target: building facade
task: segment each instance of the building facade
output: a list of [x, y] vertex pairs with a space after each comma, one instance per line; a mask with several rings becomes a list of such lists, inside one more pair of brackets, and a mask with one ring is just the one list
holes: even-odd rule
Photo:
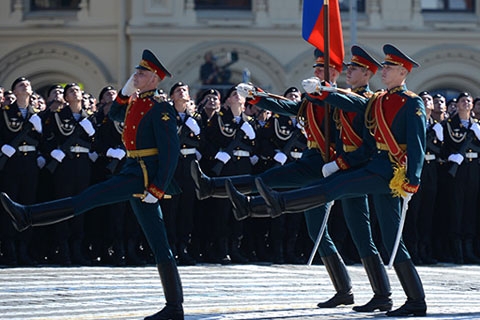
[[[248, 80], [272, 92], [281, 94], [288, 86], [300, 86], [301, 80], [312, 75], [313, 47], [301, 38], [302, 0], [97, 0], [8, 0], [0, 2], [0, 84], [8, 89], [15, 78], [25, 76], [31, 80], [34, 88], [40, 92], [54, 83], [80, 82], [86, 90], [96, 96], [103, 86], [112, 85], [119, 88], [134, 70], [143, 49], [148, 48], [155, 52], [174, 76], [161, 84], [166, 91], [174, 83], [180, 80], [190, 85], [194, 93], [202, 89], [199, 73], [205, 54], [210, 51], [216, 56], [219, 67], [228, 67], [228, 78], [224, 85]], [[480, 96], [480, 0], [358, 0], [354, 6], [345, 0], [341, 3], [345, 45], [348, 58], [350, 44], [356, 43], [364, 47], [379, 59], [383, 59], [382, 46], [386, 43], [393, 43], [421, 64], [421, 68], [414, 70], [408, 81], [409, 88], [414, 91], [439, 91], [452, 95], [459, 91], [467, 91]], [[374, 88], [382, 88], [380, 76], [376, 76], [372, 83]]]

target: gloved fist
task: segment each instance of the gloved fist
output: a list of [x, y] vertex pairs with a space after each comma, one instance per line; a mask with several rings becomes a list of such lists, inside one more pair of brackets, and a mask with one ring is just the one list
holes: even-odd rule
[[50, 154], [52, 158], [53, 158], [59, 162], [62, 162], [66, 155], [65, 154], [62, 150], [58, 149], [53, 149]]
[[94, 151], [93, 152], [89, 152], [88, 155], [89, 158], [94, 164], [98, 158], [98, 153]]
[[8, 144], [4, 144], [1, 148], [2, 153], [8, 157], [10, 158], [16, 151], [16, 149], [10, 145]]
[[340, 169], [335, 161], [331, 161], [323, 165], [322, 169], [322, 173], [324, 177], [327, 177], [336, 172]]
[[147, 191], [145, 196], [142, 200], [143, 202], [152, 204], [158, 202], [158, 198], [157, 198], [150, 193], [148, 192]]
[[42, 156], [38, 156], [36, 160], [38, 168], [41, 169], [44, 167], [46, 163], [46, 159]]
[[236, 86], [236, 89], [239, 96], [246, 98], [254, 98], [255, 96], [256, 91], [254, 86], [246, 83], [241, 83]]
[[321, 85], [321, 80], [317, 77], [313, 77], [306, 79], [302, 80], [302, 86], [306, 92], [311, 94], [312, 93], [318, 92], [318, 89]]
[[443, 142], [444, 138], [443, 132], [443, 128], [441, 124], [440, 123], [436, 123], [432, 128], [435, 132], [437, 139], [438, 140], [442, 142]]
[[87, 134], [89, 135], [87, 136], [91, 136], [95, 134], [95, 130], [91, 122], [91, 121], [86, 118], [83, 119], [83, 120], [79, 122], [79, 123]]
[[279, 151], [275, 154], [274, 159], [276, 161], [282, 165], [284, 165], [288, 158], [284, 153]]
[[121, 94], [124, 96], [131, 96], [136, 90], [135, 86], [134, 85], [134, 74], [132, 74], [129, 78], [126, 83], [121, 90]]
[[106, 153], [107, 157], [115, 158], [119, 160], [121, 160], [125, 157], [126, 153], [123, 149], [119, 148], [109, 148]]
[[216, 159], [223, 162], [225, 165], [231, 158], [231, 157], [228, 153], [220, 151], [215, 155], [215, 159]]
[[470, 128], [474, 133], [478, 140], [480, 140], [480, 126], [479, 124], [475, 122], [475, 124], [474, 122]]
[[448, 161], [457, 163], [460, 166], [464, 159], [463, 155], [456, 153], [458, 154], [453, 154], [449, 155], [448, 160]]
[[247, 135], [250, 140], [251, 140], [255, 139], [256, 135], [254, 130], [252, 126], [247, 122], [244, 122], [241, 127], [240, 129]]
[[41, 119], [37, 114], [33, 114], [29, 119], [28, 121], [30, 122], [38, 133], [42, 133], [42, 124]]
[[195, 135], [201, 134], [200, 133], [200, 128], [197, 122], [194, 118], [190, 117], [189, 116], [185, 123], [190, 129], [194, 134]]

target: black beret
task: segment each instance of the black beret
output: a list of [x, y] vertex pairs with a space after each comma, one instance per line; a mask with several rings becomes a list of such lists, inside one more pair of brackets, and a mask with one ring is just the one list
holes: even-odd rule
[[64, 86], [64, 94], [66, 94], [68, 89], [70, 89], [72, 87], [76, 86], [80, 87], [79, 86], [77, 83], [73, 82], [71, 83], [69, 83]]
[[467, 97], [472, 97], [472, 95], [470, 93], [466, 92], [461, 92], [456, 99], [456, 101], [454, 102], [456, 102], [462, 98]]
[[293, 87], [288, 88], [284, 93], [283, 96], [286, 97], [289, 93], [294, 92], [299, 92], [299, 93], [301, 92], [297, 89], [299, 88]]
[[433, 96], [434, 99], [438, 99], [445, 98], [442, 94], [438, 93]]
[[108, 86], [104, 87], [101, 91], [99, 95], [99, 101], [102, 100], [103, 95], [108, 91], [113, 90], [114, 90], [116, 89], [112, 86]]
[[57, 84], [54, 84], [56, 85], [52, 85], [48, 90], [47, 93], [47, 97], [50, 96], [51, 92], [54, 90], [58, 89], [62, 90], [63, 93], [63, 88], [61, 85]]
[[23, 77], [20, 77], [14, 80], [13, 84], [12, 82], [11, 90], [13, 91], [16, 85], [21, 82], [24, 81], [29, 81], [28, 79], [22, 76]]
[[175, 89], [179, 87], [186, 86], [188, 85], [184, 83], [180, 81], [180, 82], [175, 83], [170, 89], [169, 94], [169, 96], [173, 96], [171, 95], [173, 94]]
[[430, 95], [431, 94], [427, 91], [423, 91], [418, 94], [420, 96]]
[[212, 94], [217, 95], [217, 96], [220, 100], [221, 96], [221, 95], [219, 91], [215, 89], [211, 88], [206, 90], [201, 93], [199, 101], [201, 101], [208, 95]]

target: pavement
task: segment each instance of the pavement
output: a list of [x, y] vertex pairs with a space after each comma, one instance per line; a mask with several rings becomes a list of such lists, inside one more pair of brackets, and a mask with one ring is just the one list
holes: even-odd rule
[[[318, 309], [315, 304], [331, 297], [335, 292], [323, 265], [231, 265], [227, 266], [204, 264], [195, 266], [180, 266], [179, 271], [183, 282], [185, 319], [370, 319], [387, 319], [383, 312], [359, 313], [352, 311], [352, 306], [344, 306], [331, 309]], [[141, 319], [160, 310], [164, 303], [163, 292], [155, 266], [139, 267], [49, 267], [27, 268], [0, 268], [0, 319], [20, 320], [41, 319], [57, 320], [74, 319], [78, 320], [89, 319]], [[451, 264], [421, 266], [417, 268], [424, 284], [428, 308], [427, 319], [480, 319], [480, 266], [459, 266]], [[364, 304], [373, 296], [364, 269], [360, 264], [347, 267], [351, 275], [356, 304]], [[403, 304], [406, 298], [393, 270], [388, 270], [393, 291], [394, 309]]]

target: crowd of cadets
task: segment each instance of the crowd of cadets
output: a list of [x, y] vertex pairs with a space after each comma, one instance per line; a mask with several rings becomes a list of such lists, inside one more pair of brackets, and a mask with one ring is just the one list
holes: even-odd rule
[[[270, 218], [235, 220], [229, 199], [215, 198], [197, 200], [191, 173], [191, 161], [198, 161], [203, 171], [210, 176], [223, 176], [256, 174], [298, 159], [307, 145], [300, 118], [276, 115], [250, 104], [232, 88], [222, 94], [213, 88], [199, 93], [196, 99], [191, 98], [187, 83], [178, 82], [168, 91], [158, 90], [157, 99], [170, 101], [175, 106], [181, 147], [175, 180], [182, 190], [179, 194], [166, 196], [160, 201], [171, 247], [180, 265], [193, 265], [197, 263], [278, 263], [301, 264], [307, 261], [313, 246], [307, 234], [303, 213]], [[107, 113], [118, 92], [112, 86], [102, 88], [97, 100], [94, 95], [83, 92], [77, 84], [53, 85], [44, 97], [34, 92], [28, 79], [20, 76], [12, 85], [10, 91], [0, 87], [0, 147], [0, 179], [1, 191], [7, 192], [14, 201], [29, 204], [71, 196], [119, 171], [126, 154], [122, 141], [122, 123], [110, 120]], [[465, 92], [447, 103], [442, 95], [420, 92], [427, 111], [427, 146], [420, 190], [410, 201], [404, 233], [405, 241], [415, 264], [433, 264], [438, 262], [480, 263], [480, 211], [479, 176], [480, 128], [476, 117], [480, 118], [480, 100]], [[68, 265], [144, 265], [153, 262], [153, 257], [128, 202], [104, 207], [52, 226], [39, 227], [20, 233], [15, 230], [5, 212], [0, 212], [0, 264], [9, 266], [47, 264]], [[346, 263], [360, 262], [346, 227], [340, 202], [333, 207], [329, 223], [329, 230]], [[283, 94], [286, 98], [298, 101], [302, 100], [301, 91], [291, 86]], [[381, 245], [373, 211], [371, 217], [375, 240], [380, 249]]]

